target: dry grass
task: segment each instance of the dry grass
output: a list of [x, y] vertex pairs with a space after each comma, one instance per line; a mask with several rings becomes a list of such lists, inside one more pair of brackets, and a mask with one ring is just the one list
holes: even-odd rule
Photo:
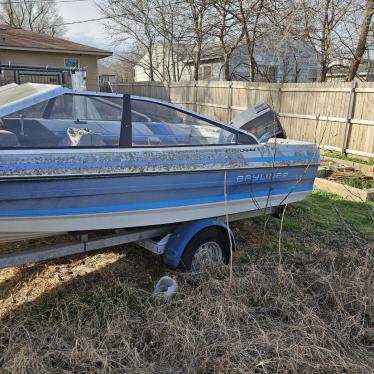
[[[125, 256], [114, 250], [105, 254], [19, 268], [2, 285], [2, 297], [8, 304], [9, 313], [4, 313], [0, 330], [1, 365], [4, 372], [30, 373], [87, 373], [91, 372], [140, 373], [364, 373], [374, 372], [374, 244], [367, 239], [354, 237], [349, 233], [344, 235], [344, 226], [337, 217], [335, 234], [331, 232], [326, 240], [321, 236], [316, 237], [306, 229], [301, 233], [294, 230], [293, 214], [301, 226], [314, 219], [311, 211], [303, 224], [299, 213], [306, 205], [290, 208], [289, 224], [285, 221], [283, 262], [279, 266], [276, 251], [270, 249], [276, 241], [272, 235], [278, 224], [275, 220], [268, 223], [269, 228], [264, 238], [261, 220], [236, 224], [235, 228], [239, 242], [239, 251], [235, 254], [232, 285], [228, 287], [228, 268], [212, 269], [198, 282], [192, 282], [187, 275], [177, 274], [179, 290], [176, 296], [167, 302], [150, 298], [152, 289], [159, 276], [165, 273], [157, 258], [130, 246]], [[24, 295], [27, 288], [31, 294], [30, 298]], [[15, 301], [13, 305], [9, 300], [11, 293]], [[44, 290], [35, 296], [36, 289]], [[260, 248], [267, 251], [260, 254]]]

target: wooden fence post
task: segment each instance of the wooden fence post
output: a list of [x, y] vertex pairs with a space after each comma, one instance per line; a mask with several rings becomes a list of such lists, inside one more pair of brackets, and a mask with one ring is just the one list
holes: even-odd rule
[[233, 82], [231, 81], [229, 81], [228, 94], [227, 107], [227, 122], [230, 122], [232, 118], [232, 93], [233, 89], [232, 86]]
[[167, 91], [167, 100], [170, 101], [171, 101], [171, 96], [172, 98], [171, 92], [171, 88], [170, 81], [165, 82], [167, 83], [167, 89], [166, 87]]
[[354, 105], [356, 94], [356, 82], [357, 81], [353, 80], [351, 86], [351, 88], [349, 92], [349, 99], [348, 104], [345, 121], [345, 127], [344, 131], [343, 142], [341, 150], [341, 153], [346, 153], [346, 149], [347, 149], [350, 136], [351, 121], [353, 113]]
[[282, 111], [281, 109], [282, 105], [282, 88], [283, 84], [281, 83], [279, 83], [278, 86], [278, 108], [275, 110], [279, 113], [283, 112]]
[[193, 111], [197, 112], [197, 82], [196, 80], [194, 81], [192, 98]]

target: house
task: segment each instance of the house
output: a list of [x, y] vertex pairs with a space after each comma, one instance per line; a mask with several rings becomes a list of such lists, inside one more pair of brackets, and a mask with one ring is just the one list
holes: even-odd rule
[[[319, 66], [318, 61], [314, 52], [304, 42], [291, 40], [286, 42], [280, 43], [267, 39], [267, 42], [258, 42], [254, 49], [254, 81], [261, 82], [259, 81], [276, 83], [299, 82], [314, 82], [318, 80]], [[206, 80], [223, 80], [224, 76], [223, 53], [221, 48], [217, 48], [204, 52], [199, 69], [199, 79]], [[233, 53], [230, 58], [229, 65], [230, 80], [249, 80], [249, 59], [247, 50], [245, 45], [240, 45]], [[193, 62], [188, 62], [191, 66]]]
[[[343, 59], [341, 60], [337, 60], [331, 63], [329, 67], [329, 71], [327, 75], [327, 81], [334, 82], [343, 82], [346, 80], [346, 76], [350, 66], [351, 60], [349, 59]], [[363, 81], [374, 82], [374, 60], [370, 59], [363, 59], [360, 64], [357, 71], [356, 76], [356, 80]]]
[[39, 33], [33, 32], [29, 30], [13, 28], [8, 26], [0, 25], [0, 64], [19, 65], [23, 65], [39, 67], [44, 66], [66, 68], [64, 69], [84, 68], [86, 71], [86, 86], [88, 90], [98, 90], [98, 60], [112, 55], [112, 52], [65, 40], [60, 38], [56, 38]]
[[186, 78], [186, 74], [185, 70], [190, 69], [186, 62], [188, 58], [187, 54], [188, 50], [188, 46], [180, 45], [175, 45], [171, 48], [157, 43], [152, 50], [152, 64], [148, 53], [143, 55], [134, 67], [134, 73], [135, 71], [134, 80], [135, 82], [148, 81], [152, 80], [151, 65], [153, 69], [153, 81], [168, 81], [191, 80]]
[[[319, 65], [314, 51], [307, 45], [300, 41], [293, 40], [282, 42], [267, 39], [266, 41], [258, 42], [254, 49], [255, 67], [254, 81], [277, 82], [313, 82], [317, 81], [319, 74]], [[198, 76], [200, 80], [224, 80], [224, 62], [223, 51], [220, 46], [213, 46], [203, 49], [201, 59]], [[249, 80], [248, 55], [245, 45], [240, 45], [233, 53], [230, 58], [229, 64], [230, 80]], [[181, 57], [177, 64], [168, 64], [172, 67], [176, 65], [179, 73], [178, 80], [193, 80], [194, 65], [191, 59]], [[149, 60], [145, 55], [135, 67], [135, 81], [142, 81], [149, 80], [150, 75]], [[159, 50], [154, 56], [153, 64], [157, 67], [162, 66], [161, 59], [163, 55]], [[154, 76], [154, 81], [168, 80], [164, 69], [161, 70], [161, 75], [158, 70]]]

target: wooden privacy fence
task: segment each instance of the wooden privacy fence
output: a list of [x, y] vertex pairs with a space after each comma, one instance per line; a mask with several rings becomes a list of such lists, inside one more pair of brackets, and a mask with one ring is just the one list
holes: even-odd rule
[[240, 112], [262, 101], [268, 102], [278, 113], [289, 138], [314, 142], [326, 149], [367, 157], [374, 157], [374, 82], [302, 83], [289, 83], [285, 84], [211, 81], [198, 81], [196, 82], [139, 82], [128, 84], [110, 84], [113, 92], [144, 96], [167, 100], [215, 118], [222, 121], [229, 122]]

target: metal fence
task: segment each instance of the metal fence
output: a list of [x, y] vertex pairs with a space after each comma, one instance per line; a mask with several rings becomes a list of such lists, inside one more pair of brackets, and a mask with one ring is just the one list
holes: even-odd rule
[[61, 85], [67, 87], [71, 87], [72, 84], [71, 79], [71, 71], [70, 69], [55, 67], [43, 67], [23, 65], [0, 65], [0, 86], [12, 83], [20, 84], [29, 82], [34, 83]]

